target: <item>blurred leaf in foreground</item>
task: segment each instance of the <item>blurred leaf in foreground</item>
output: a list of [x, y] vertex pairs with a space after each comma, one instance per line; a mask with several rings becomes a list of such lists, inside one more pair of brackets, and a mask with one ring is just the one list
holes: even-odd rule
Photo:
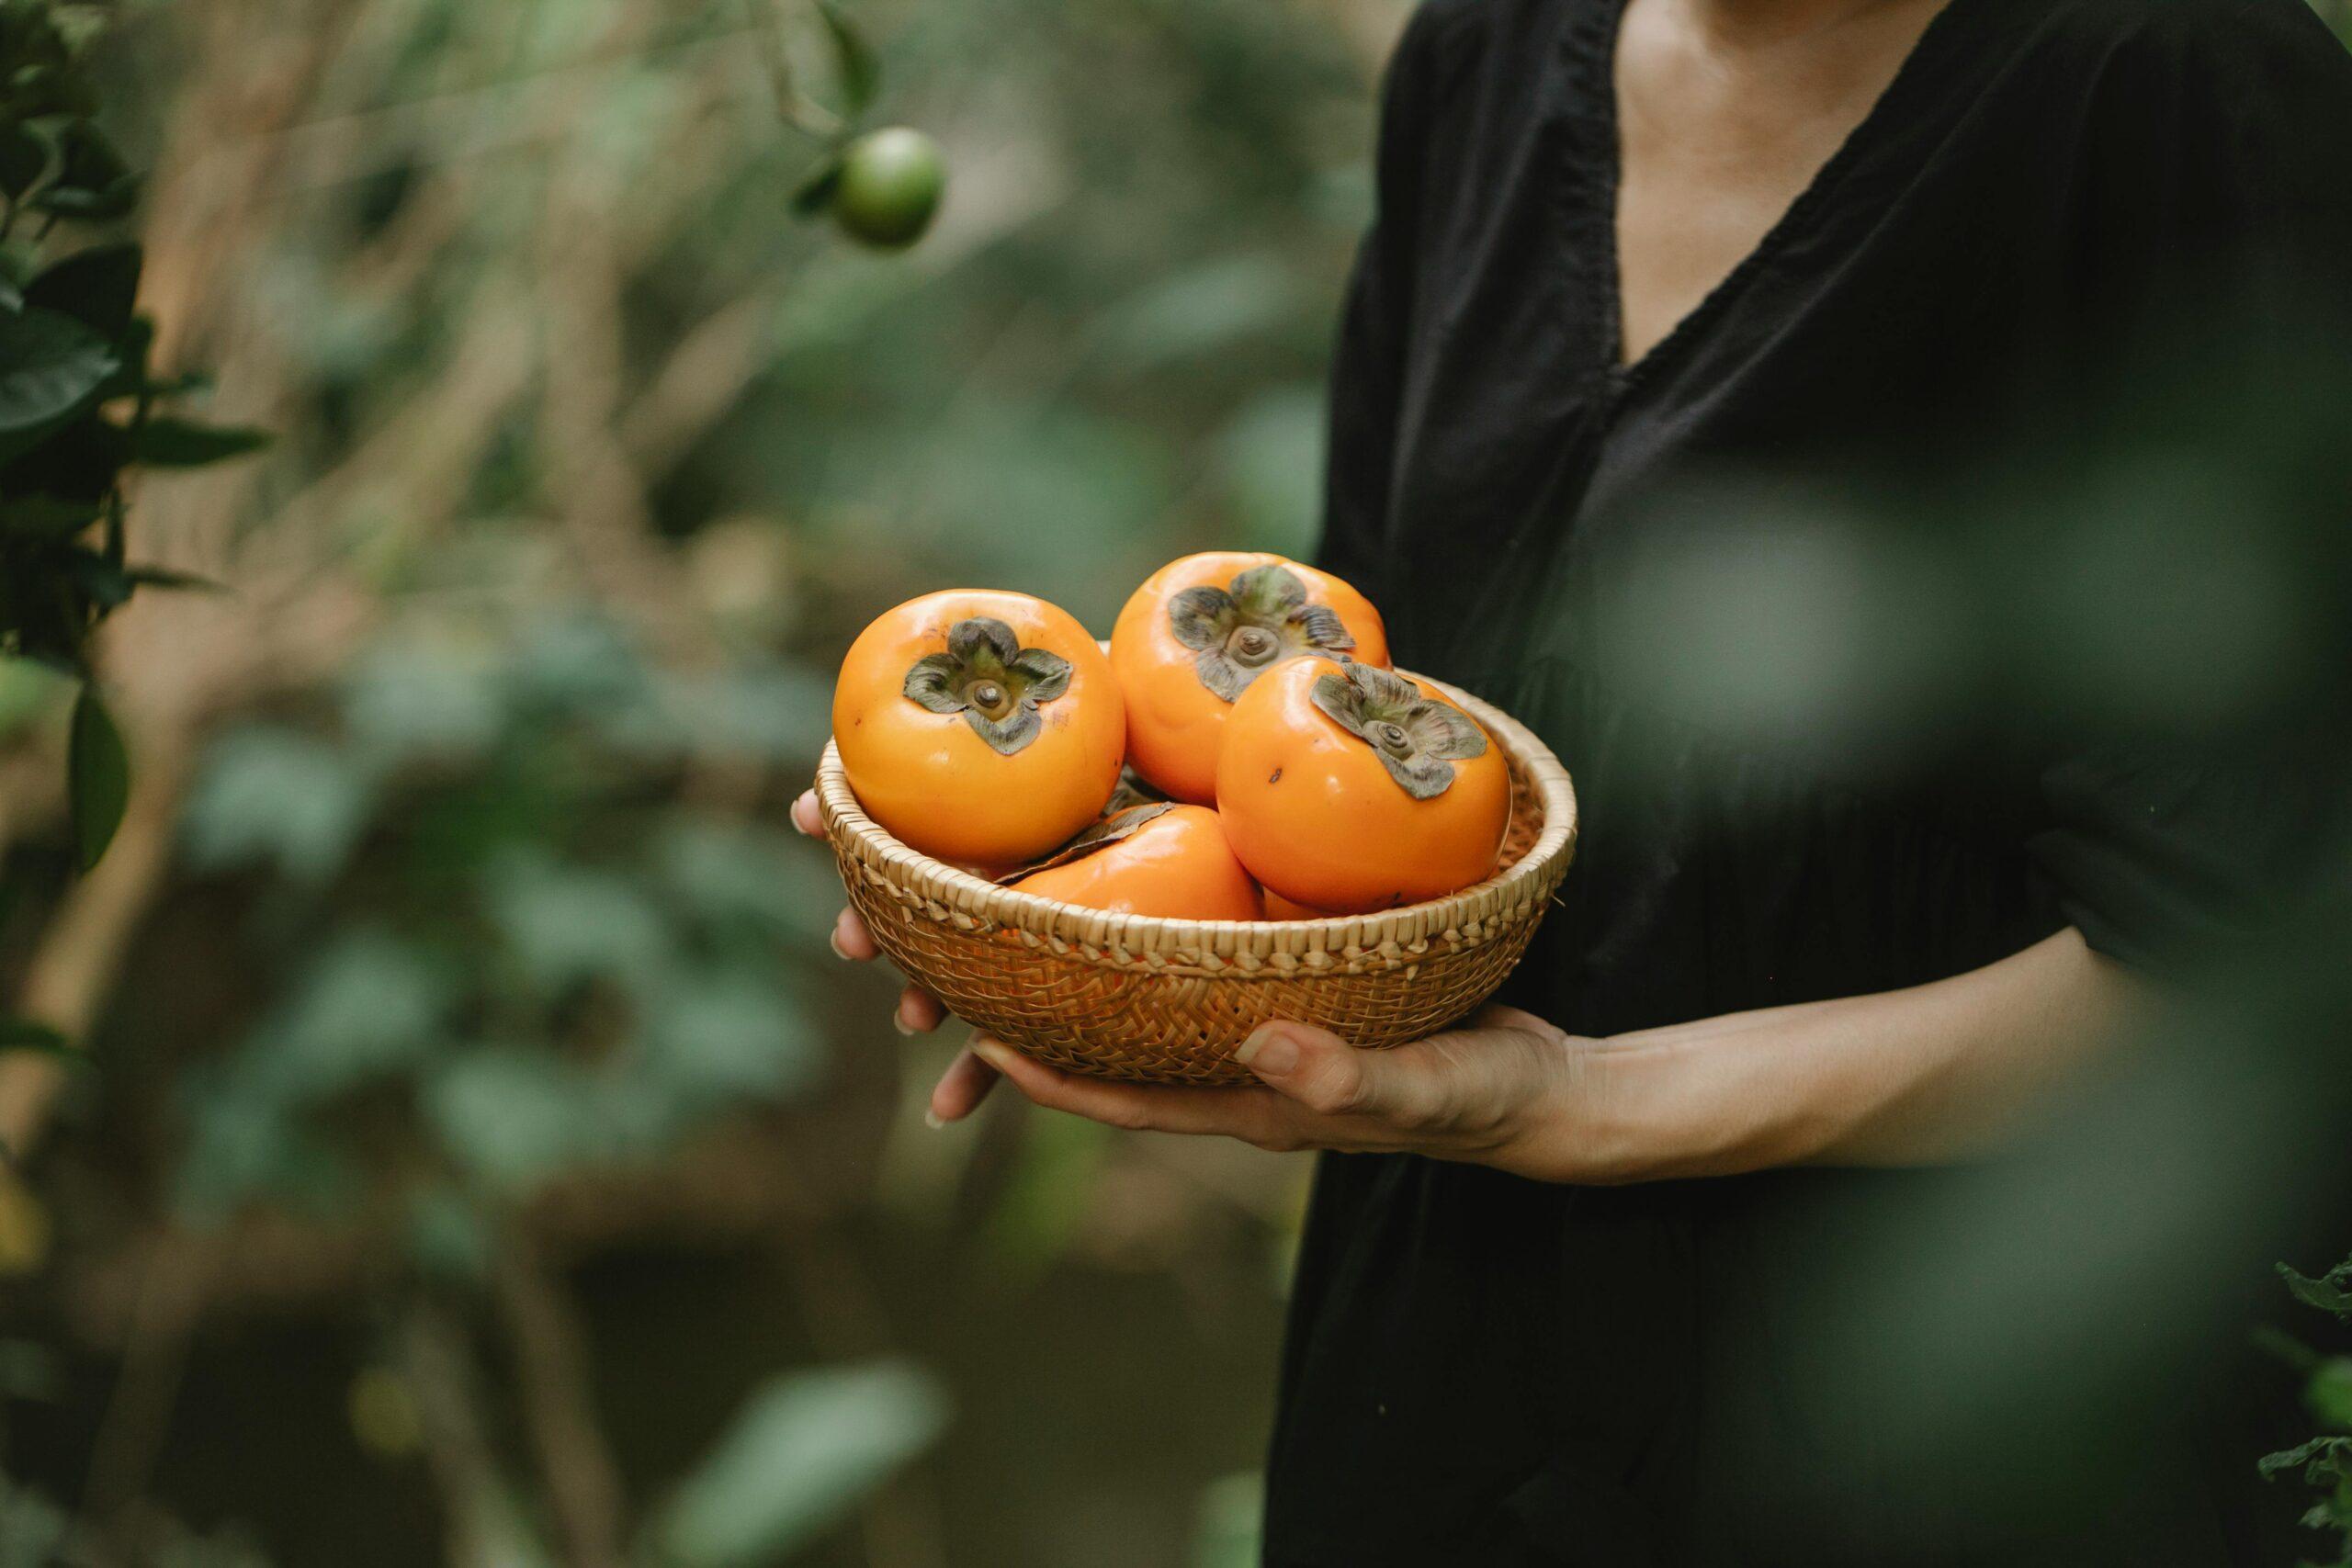
[[684, 1482], [652, 1525], [652, 1560], [677, 1568], [752, 1568], [781, 1562], [839, 1518], [862, 1495], [936, 1439], [949, 1417], [945, 1398], [934, 1382], [909, 1363], [888, 1361], [797, 1373], [778, 1380], [756, 1393], [697, 1469]]

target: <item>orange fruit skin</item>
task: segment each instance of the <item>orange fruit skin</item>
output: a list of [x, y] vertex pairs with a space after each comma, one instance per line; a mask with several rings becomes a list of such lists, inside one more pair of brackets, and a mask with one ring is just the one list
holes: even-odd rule
[[1306, 585], [1311, 601], [1330, 606], [1356, 642], [1355, 660], [1385, 668], [1390, 660], [1384, 624], [1378, 611], [1357, 590], [1337, 577], [1277, 555], [1254, 552], [1211, 552], [1183, 557], [1159, 570], [1131, 595], [1114, 626], [1110, 657], [1128, 705], [1130, 761], [1139, 774], [1172, 798], [1204, 805], [1215, 802], [1219, 741], [1231, 706], [1201, 683], [1195, 667], [1196, 652], [1177, 640], [1169, 623], [1169, 601], [1185, 589], [1201, 586], [1227, 587], [1241, 571], [1270, 565], [1286, 566]]
[[[1316, 679], [1340, 670], [1329, 660], [1298, 658], [1271, 669], [1244, 692], [1227, 724], [1217, 777], [1218, 809], [1238, 857], [1269, 893], [1312, 911], [1356, 915], [1432, 899], [1483, 880], [1491, 874], [1510, 822], [1510, 777], [1504, 754], [1491, 736], [1482, 755], [1455, 761], [1453, 784], [1430, 800], [1416, 800], [1395, 781], [1372, 748], [1314, 706], [1308, 694]], [[1426, 697], [1446, 700], [1426, 682], [1416, 682]]]
[[1216, 920], [1258, 920], [1264, 917], [1260, 889], [1234, 854], [1216, 813], [1204, 807], [1180, 805], [1159, 816], [1125, 838], [1069, 863], [1040, 871], [1012, 885], [1017, 890], [1085, 908], [1159, 918]]
[[1309, 908], [1284, 897], [1268, 889], [1263, 894], [1265, 908], [1265, 919], [1272, 921], [1331, 919], [1331, 912]]
[[[859, 634], [843, 660], [833, 697], [832, 729], [847, 780], [870, 818], [910, 847], [939, 859], [968, 864], [1006, 865], [1044, 855], [1097, 818], [1118, 781], [1125, 734], [1125, 704], [1108, 661], [1089, 632], [1069, 614], [1032, 595], [959, 589], [922, 596], [885, 613]], [[1000, 754], [972, 730], [963, 713], [933, 714], [903, 694], [908, 671], [921, 657], [946, 651], [948, 632], [958, 621], [976, 616], [995, 618], [1011, 627], [1023, 648], [1042, 648], [1069, 661], [1072, 675], [1067, 692], [1036, 709], [1043, 727], [1034, 739], [1011, 756]]]

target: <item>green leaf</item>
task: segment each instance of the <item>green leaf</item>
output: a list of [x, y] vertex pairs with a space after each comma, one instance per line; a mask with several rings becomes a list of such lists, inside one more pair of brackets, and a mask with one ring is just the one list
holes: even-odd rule
[[653, 867], [666, 892], [704, 928], [739, 928], [753, 942], [797, 942], [804, 950], [817, 953], [831, 931], [841, 886], [831, 859], [797, 836], [745, 823], [684, 818], [665, 825], [653, 844]]
[[73, 823], [80, 866], [85, 873], [94, 867], [105, 852], [121, 821], [129, 796], [129, 761], [122, 737], [110, 713], [94, 688], [85, 685], [77, 700], [72, 716], [69, 749], [69, 774]]
[[2308, 1277], [2283, 1263], [2276, 1266], [2290, 1292], [2304, 1304], [2342, 1316], [2352, 1316], [2352, 1262], [2348, 1262], [2318, 1278]]
[[790, 198], [791, 210], [803, 218], [819, 216], [829, 207], [841, 182], [844, 166], [844, 158], [837, 152], [821, 157], [795, 189]]
[[13, 497], [0, 504], [0, 533], [55, 539], [69, 538], [97, 521], [102, 508], [95, 502], [62, 498], [40, 493], [30, 493]]
[[13, 199], [21, 197], [50, 171], [58, 160], [54, 144], [22, 121], [0, 124], [0, 192]]
[[459, 1188], [440, 1182], [412, 1191], [407, 1207], [406, 1240], [409, 1256], [428, 1276], [470, 1281], [487, 1278], [493, 1244], [481, 1210]]
[[647, 1021], [640, 1063], [672, 1105], [688, 1112], [724, 1108], [741, 1101], [780, 1099], [806, 1086], [814, 1077], [819, 1056], [812, 1043], [816, 1033], [779, 975], [750, 967], [688, 970], [663, 986]]
[[505, 718], [501, 693], [484, 660], [468, 652], [414, 636], [380, 641], [355, 660], [345, 674], [344, 721], [353, 750], [374, 764], [390, 767], [424, 760], [442, 761], [479, 755], [497, 740]]
[[131, 585], [166, 590], [225, 594], [231, 592], [227, 585], [198, 574], [155, 567], [136, 567], [127, 569], [122, 575]]
[[2337, 1356], [2325, 1359], [2312, 1371], [2305, 1389], [2305, 1402], [2317, 1420], [2325, 1427], [2340, 1432], [2352, 1432], [2352, 1357]]
[[166, 468], [199, 467], [249, 454], [266, 446], [273, 438], [270, 432], [254, 427], [206, 425], [193, 421], [166, 416], [149, 418], [135, 433], [132, 449], [135, 460], [151, 467]]
[[267, 865], [300, 883], [316, 886], [341, 870], [365, 825], [374, 789], [367, 772], [329, 744], [288, 728], [254, 728], [232, 732], [209, 749], [182, 820], [183, 845], [190, 864], [199, 871]]
[[885, 1360], [864, 1365], [804, 1372], [777, 1380], [757, 1393], [656, 1517], [651, 1531], [657, 1560], [684, 1568], [752, 1568], [782, 1562], [841, 1517], [857, 1500], [935, 1439], [947, 1422], [947, 1404], [934, 1380], [910, 1363]]
[[86, 249], [63, 256], [33, 277], [24, 289], [27, 305], [50, 310], [81, 322], [111, 344], [120, 342], [130, 328], [142, 263], [141, 248], [134, 243], [118, 243]]
[[0, 1052], [26, 1052], [82, 1060], [86, 1058], [62, 1032], [49, 1026], [20, 1018], [0, 1019]]
[[615, 1144], [591, 1079], [544, 1048], [501, 1047], [476, 1051], [449, 1061], [425, 1086], [422, 1106], [441, 1146], [455, 1162], [487, 1183], [505, 1191], [526, 1191], [569, 1168], [595, 1163], [610, 1156]]
[[2352, 1437], [2330, 1437], [2316, 1438], [2294, 1448], [2264, 1456], [2258, 1462], [2259, 1472], [2267, 1479], [2299, 1469], [2316, 1485], [2352, 1474]]
[[14, 314], [0, 314], [0, 457], [20, 450], [37, 434], [73, 414], [119, 366], [109, 343], [84, 323], [55, 312], [29, 307]]
[[452, 1004], [453, 985], [428, 955], [389, 931], [365, 926], [339, 936], [313, 960], [293, 992], [265, 1021], [247, 1043], [238, 1064], [251, 1081], [288, 1105], [315, 1103], [399, 1075], [433, 1058], [445, 1043], [445, 1019]]
[[28, 203], [34, 209], [86, 221], [105, 221], [125, 216], [136, 202], [137, 183], [124, 160], [106, 135], [86, 120], [66, 120], [61, 128], [62, 164], [52, 183], [37, 194]]
[[600, 869], [553, 861], [536, 852], [518, 849], [499, 856], [481, 874], [488, 913], [526, 976], [545, 995], [555, 995], [583, 980], [610, 976], [639, 996], [650, 995], [669, 958], [673, 940], [668, 922], [628, 879]]
[[836, 73], [842, 97], [842, 118], [854, 122], [873, 105], [879, 88], [879, 67], [876, 54], [859, 28], [833, 0], [816, 0], [816, 8], [825, 27], [835, 55]]

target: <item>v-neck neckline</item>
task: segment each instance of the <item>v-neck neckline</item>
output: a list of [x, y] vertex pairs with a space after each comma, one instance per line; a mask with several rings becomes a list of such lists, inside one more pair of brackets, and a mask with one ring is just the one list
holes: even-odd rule
[[1624, 17], [1632, 0], [1591, 0], [1601, 18], [1595, 28], [1570, 30], [1571, 46], [1581, 52], [1576, 63], [1594, 107], [1596, 170], [1579, 185], [1588, 194], [1587, 230], [1594, 255], [1589, 268], [1601, 318], [1601, 373], [1620, 394], [1628, 391], [1697, 337], [1797, 233], [1899, 113], [1959, 13], [1971, 0], [1947, 0], [1928, 22], [1872, 104], [1757, 242], [1665, 333], [1634, 359], [1625, 358], [1623, 276], [1618, 237], [1618, 206], [1624, 170], [1615, 64]]

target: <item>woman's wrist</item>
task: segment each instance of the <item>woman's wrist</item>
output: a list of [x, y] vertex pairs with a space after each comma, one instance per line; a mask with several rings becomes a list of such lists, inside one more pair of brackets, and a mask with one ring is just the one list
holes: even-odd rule
[[1840, 1123], [1834, 1107], [1807, 1093], [1804, 1080], [1765, 1031], [1733, 1026], [1742, 1020], [1719, 1019], [1596, 1038], [1563, 1036], [1554, 1085], [1532, 1119], [1540, 1123], [1530, 1134], [1535, 1163], [1565, 1180], [1599, 1185], [1724, 1175], [1813, 1160], [1836, 1143]]

